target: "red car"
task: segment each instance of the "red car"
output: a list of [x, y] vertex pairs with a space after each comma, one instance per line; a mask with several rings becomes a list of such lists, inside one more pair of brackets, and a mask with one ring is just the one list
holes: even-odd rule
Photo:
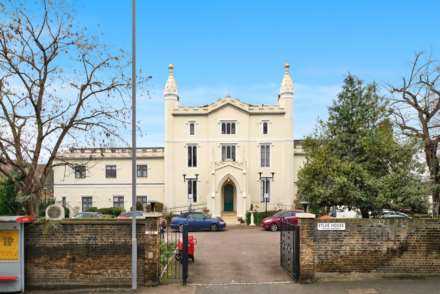
[[262, 220], [261, 225], [265, 230], [270, 230], [274, 232], [279, 230], [281, 225], [281, 219], [283, 219], [292, 224], [297, 224], [299, 220], [295, 217], [296, 213], [301, 213], [305, 212], [301, 210], [296, 210], [294, 211], [280, 211], [273, 215], [274, 216], [267, 217]]

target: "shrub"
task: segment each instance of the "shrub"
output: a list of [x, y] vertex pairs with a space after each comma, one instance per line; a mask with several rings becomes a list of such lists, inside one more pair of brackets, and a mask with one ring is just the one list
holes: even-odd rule
[[144, 208], [141, 202], [136, 202], [136, 210], [139, 211], [143, 211], [144, 209]]
[[101, 208], [97, 209], [97, 213], [98, 212], [104, 215], [110, 215], [114, 217], [116, 217], [121, 213], [125, 211], [125, 209], [123, 208], [109, 207], [107, 208]]
[[91, 207], [87, 209], [86, 212], [96, 212], [99, 210], [95, 207]]
[[[261, 222], [266, 216], [266, 212], [264, 211], [260, 212], [260, 211], [258, 212], [254, 212], [254, 221], [256, 225], [262, 224], [261, 223]], [[246, 224], [248, 224], [249, 226], [250, 222], [251, 213], [249, 210], [246, 214]], [[267, 216], [271, 216], [278, 212], [280, 210], [274, 210], [270, 211], [267, 211]]]
[[164, 207], [163, 203], [159, 202], [155, 202], [154, 211], [159, 212], [163, 212]]
[[38, 216], [44, 219], [46, 210], [49, 205], [55, 204], [55, 199], [53, 198], [47, 198], [49, 199], [42, 200], [39, 205], [38, 208]]
[[147, 206], [147, 211], [150, 212], [163, 212], [164, 207], [163, 203], [159, 202], [150, 202]]
[[24, 208], [22, 204], [16, 200], [16, 190], [13, 182], [10, 178], [4, 182], [0, 181], [0, 215], [19, 215], [24, 214]]

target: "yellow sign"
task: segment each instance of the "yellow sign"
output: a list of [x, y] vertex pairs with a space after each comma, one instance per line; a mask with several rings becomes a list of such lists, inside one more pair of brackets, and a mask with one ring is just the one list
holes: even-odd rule
[[0, 231], [0, 260], [18, 260], [19, 256], [19, 232], [16, 230], [10, 230], [8, 231]]

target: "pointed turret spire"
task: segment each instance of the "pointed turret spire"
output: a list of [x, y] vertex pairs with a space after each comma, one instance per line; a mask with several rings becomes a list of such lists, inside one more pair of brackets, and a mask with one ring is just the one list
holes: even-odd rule
[[279, 96], [280, 94], [280, 96], [284, 94], [293, 94], [294, 87], [292, 78], [291, 78], [289, 70], [290, 65], [286, 63], [284, 66], [284, 75], [281, 84]]
[[178, 97], [177, 87], [176, 82], [174, 78], [174, 66], [173, 64], [169, 64], [168, 69], [168, 79], [165, 86], [164, 92], [164, 96], [168, 96], [173, 95]]

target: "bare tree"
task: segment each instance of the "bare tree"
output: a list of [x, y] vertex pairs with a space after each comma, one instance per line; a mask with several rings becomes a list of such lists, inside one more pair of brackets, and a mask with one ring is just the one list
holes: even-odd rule
[[440, 211], [440, 167], [439, 160], [440, 124], [440, 63], [421, 53], [417, 53], [415, 57], [408, 77], [403, 78], [401, 87], [391, 87], [394, 105], [393, 109], [395, 121], [404, 135], [418, 139], [423, 145], [426, 163], [428, 167], [432, 189], [433, 215], [438, 218]]
[[[41, 9], [37, 16], [28, 11], [25, 5], [20, 5], [11, 0], [8, 4], [0, 5], [0, 10], [3, 15], [0, 25], [0, 174], [14, 180], [22, 197], [28, 200], [30, 210], [35, 213], [38, 205], [41, 189], [54, 163], [57, 153], [64, 148], [81, 144], [100, 145], [112, 138], [120, 137], [118, 130], [128, 122], [128, 110], [124, 102], [131, 82], [124, 73], [130, 64], [122, 50], [114, 54], [102, 46], [97, 45], [95, 38], [87, 36], [74, 22], [70, 14], [50, 1], [39, 1]], [[37, 166], [43, 162], [43, 170], [37, 173]], [[10, 168], [14, 169], [14, 174], [10, 172]]]

